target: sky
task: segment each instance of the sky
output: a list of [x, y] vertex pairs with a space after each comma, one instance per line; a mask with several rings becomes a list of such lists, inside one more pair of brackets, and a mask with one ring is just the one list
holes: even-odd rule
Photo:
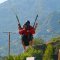
[[5, 2], [6, 1], [8, 0], [0, 0], [0, 4]]

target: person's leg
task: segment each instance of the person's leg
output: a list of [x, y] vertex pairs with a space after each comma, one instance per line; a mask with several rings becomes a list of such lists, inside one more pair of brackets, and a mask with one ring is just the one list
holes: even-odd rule
[[26, 51], [26, 47], [25, 42], [26, 36], [24, 35], [22, 35], [22, 43], [24, 50], [25, 51]]
[[24, 52], [26, 52], [28, 47], [29, 46], [27, 46], [23, 44]]
[[24, 41], [22, 41], [22, 46], [23, 44], [24, 51], [26, 51], [26, 47], [24, 43]]
[[29, 43], [30, 46], [33, 46], [34, 44], [34, 40], [30, 40]]
[[31, 33], [29, 36], [30, 41], [29, 39], [29, 45], [32, 46], [33, 46], [34, 43], [33, 36]]
[[22, 44], [25, 52], [26, 50], [27, 52], [27, 46], [29, 46], [29, 42], [27, 36], [26, 35], [22, 35]]

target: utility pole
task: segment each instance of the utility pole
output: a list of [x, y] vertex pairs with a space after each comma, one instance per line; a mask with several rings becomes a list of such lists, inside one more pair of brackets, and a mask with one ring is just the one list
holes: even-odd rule
[[7, 33], [8, 35], [8, 55], [10, 58], [10, 48], [11, 50], [10, 45], [10, 39], [11, 33], [16, 34], [16, 32], [4, 32], [2, 33]]
[[4, 32], [2, 33], [7, 33], [8, 35], [8, 55], [10, 58], [10, 33], [12, 32]]
[[10, 32], [8, 32], [8, 44], [9, 52], [8, 53], [10, 58]]

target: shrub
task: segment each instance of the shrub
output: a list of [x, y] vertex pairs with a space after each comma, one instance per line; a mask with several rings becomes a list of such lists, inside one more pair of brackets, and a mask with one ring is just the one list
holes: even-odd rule
[[40, 38], [35, 38], [34, 41], [34, 45], [43, 44], [44, 44], [44, 40]]
[[53, 46], [50, 44], [48, 44], [43, 57], [43, 60], [54, 60], [53, 57], [53, 53], [54, 55], [53, 50]]
[[[32, 56], [36, 57], [36, 60], [40, 60], [41, 58], [41, 56], [43, 52], [41, 50], [37, 50], [33, 48], [29, 48], [27, 51], [27, 52], [20, 54], [18, 58], [20, 59], [18, 60], [26, 60], [27, 57], [34, 57]], [[15, 59], [17, 60], [17, 56]]]
[[14, 60], [13, 56], [10, 56], [6, 59], [9, 60]]

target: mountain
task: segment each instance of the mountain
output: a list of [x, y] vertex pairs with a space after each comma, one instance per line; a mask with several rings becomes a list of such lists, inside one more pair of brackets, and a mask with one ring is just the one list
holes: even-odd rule
[[[17, 28], [17, 21], [14, 13], [17, 13], [18, 16], [20, 20], [21, 25], [23, 25], [25, 23], [25, 21], [30, 20], [31, 21], [31, 23], [33, 25], [36, 16], [38, 14], [39, 15], [38, 22], [40, 23], [40, 22], [46, 21], [44, 20], [46, 16], [48, 16], [51, 12], [54, 12], [54, 9], [57, 11], [57, 10], [59, 10], [59, 7], [54, 7], [54, 6], [60, 6], [58, 4], [60, 4], [59, 2], [60, 2], [59, 0], [58, 1], [53, 0], [54, 1], [54, 5], [53, 5], [53, 2], [48, 0], [48, 1], [44, 1], [42, 0], [42, 1], [40, 1], [38, 0], [36, 1], [36, 0], [29, 0], [29, 1], [28, 0], [20, 0], [18, 1], [18, 0], [14, 0], [12, 1], [12, 0], [9, 0], [3, 3], [3, 4], [0, 4], [0, 32], [4, 32], [4, 31], [12, 31], [12, 32], [16, 32], [19, 29]], [[52, 7], [49, 4], [53, 5]], [[48, 4], [48, 3], [50, 3]], [[51, 8], [49, 9], [49, 8]], [[13, 28], [15, 28], [13, 29]], [[53, 8], [54, 7], [54, 8]]]
[[[34, 23], [32, 22], [33, 20], [34, 22], [35, 17], [37, 14], [35, 8], [36, 10], [36, 4], [37, 6], [36, 2], [36, 0], [34, 4], [32, 4], [34, 1], [35, 0], [29, 1], [25, 0], [27, 1], [21, 0], [19, 2], [16, 0], [11, 1], [13, 0], [9, 0], [4, 3], [0, 5], [0, 14], [1, 12], [0, 17], [0, 29], [1, 27], [0, 32], [9, 31], [15, 32], [14, 31], [16, 32], [17, 30], [17, 21], [15, 15], [16, 17], [15, 13], [17, 13], [18, 17], [19, 17], [21, 25], [25, 24], [24, 23], [24, 21], [31, 20], [32, 20], [31, 22]], [[31, 7], [30, 6], [29, 4], [31, 4]], [[12, 29], [13, 28], [15, 29]]]
[[[40, 25], [39, 32], [38, 31], [37, 36], [44, 38], [50, 38], [49, 39], [56, 36], [59, 36], [60, 34], [60, 12], [55, 11], [55, 12], [50, 13], [45, 19], [45, 20], [42, 25], [41, 27]], [[47, 40], [48, 40], [48, 39], [47, 39]]]

